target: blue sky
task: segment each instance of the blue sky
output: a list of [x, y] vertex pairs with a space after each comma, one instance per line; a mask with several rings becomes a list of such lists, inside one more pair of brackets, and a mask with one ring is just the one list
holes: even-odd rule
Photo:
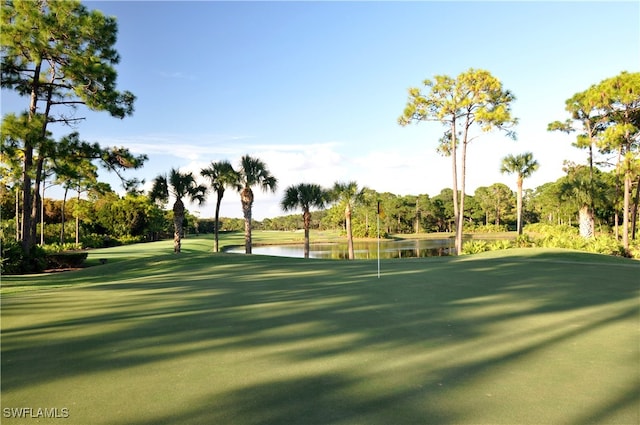
[[[563, 159], [584, 162], [586, 153], [570, 146], [575, 137], [546, 132], [548, 122], [568, 118], [563, 105], [570, 96], [622, 71], [640, 71], [640, 2], [619, 2], [217, 2], [88, 1], [87, 6], [118, 18], [119, 89], [132, 91], [138, 98], [134, 115], [121, 121], [102, 113], [83, 113], [88, 118], [77, 129], [85, 140], [126, 147], [150, 155], [144, 169], [126, 173], [147, 180], [147, 188], [154, 177], [174, 167], [197, 173], [213, 161], [227, 159], [236, 164], [244, 153], [263, 159], [280, 182], [277, 194], [256, 194], [253, 217], [260, 219], [284, 214], [278, 204], [287, 185], [308, 182], [329, 186], [338, 180], [352, 180], [383, 193], [435, 195], [452, 184], [449, 159], [437, 154], [435, 148], [444, 128], [435, 122], [401, 127], [396, 122], [407, 101], [407, 89], [439, 74], [454, 76], [470, 68], [487, 69], [517, 96], [512, 110], [520, 121], [515, 142], [498, 133], [485, 134], [471, 144], [468, 154], [467, 193], [472, 194], [475, 188], [501, 182], [515, 189], [515, 177], [498, 173], [504, 155], [532, 151], [541, 169], [524, 183], [529, 189], [561, 177]], [[230, 217], [242, 217], [238, 195], [227, 191], [220, 214]], [[28, 102], [2, 91], [2, 112], [26, 109]], [[188, 206], [202, 217], [212, 217], [214, 195], [211, 202], [200, 208]], [[103, 172], [101, 177], [117, 189], [117, 179]], [[56, 127], [53, 133], [61, 135], [70, 130]]]

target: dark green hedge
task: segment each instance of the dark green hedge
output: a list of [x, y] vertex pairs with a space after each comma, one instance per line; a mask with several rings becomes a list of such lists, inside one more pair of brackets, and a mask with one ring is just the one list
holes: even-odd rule
[[47, 268], [54, 269], [70, 268], [74, 268], [81, 267], [89, 254], [86, 252], [59, 252], [61, 253], [48, 254], [46, 258], [47, 260]]
[[11, 240], [0, 240], [1, 251], [0, 266], [0, 273], [5, 274], [14, 274], [35, 273], [44, 270], [46, 263], [46, 255], [45, 250], [38, 246], [34, 246], [28, 254], [24, 253], [19, 242]]

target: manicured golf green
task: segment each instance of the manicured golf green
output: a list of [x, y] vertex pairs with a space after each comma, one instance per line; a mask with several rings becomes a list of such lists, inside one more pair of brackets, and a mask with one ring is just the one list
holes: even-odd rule
[[[386, 260], [378, 280], [375, 261], [312, 260], [210, 253], [210, 238], [185, 239], [182, 254], [173, 255], [171, 241], [93, 251], [89, 257], [90, 268], [67, 273], [2, 277], [2, 424], [34, 423], [136, 425], [189, 424], [640, 424], [640, 261], [570, 251], [541, 249], [496, 251], [472, 256]], [[54, 412], [68, 418], [38, 418]], [[16, 412], [37, 417], [14, 418]]]

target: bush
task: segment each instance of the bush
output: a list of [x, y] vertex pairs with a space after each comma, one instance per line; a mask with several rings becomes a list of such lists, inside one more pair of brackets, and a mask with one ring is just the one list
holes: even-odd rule
[[535, 241], [527, 234], [523, 234], [518, 236], [517, 236], [514, 242], [514, 245], [519, 248], [526, 248], [535, 246]]
[[493, 251], [496, 250], [500, 250], [509, 249], [513, 247], [513, 245], [511, 241], [507, 240], [496, 240], [498, 241], [494, 241], [489, 244], [489, 249]]
[[548, 234], [541, 238], [537, 239], [535, 245], [538, 246], [548, 248], [566, 248], [571, 249], [584, 250], [586, 242], [583, 238], [577, 235], [573, 235], [569, 233], [556, 233], [554, 234]]
[[524, 232], [539, 234], [555, 236], [564, 235], [579, 235], [579, 230], [575, 227], [564, 224], [560, 225], [556, 225], [543, 223], [535, 223], [531, 224], [527, 224], [524, 228]]
[[54, 243], [43, 246], [43, 249], [47, 255], [52, 254], [59, 253], [67, 251], [77, 250], [82, 249], [82, 244], [78, 244], [67, 242], [69, 243], [58, 244], [60, 243]]
[[624, 247], [612, 236], [608, 235], [603, 235], [587, 240], [585, 244], [585, 250], [591, 252], [610, 255], [621, 256], [625, 255]]
[[80, 267], [88, 256], [88, 252], [63, 252], [51, 254], [47, 255], [46, 259], [47, 261], [47, 268], [57, 269], [70, 268], [75, 268]]
[[640, 241], [631, 241], [628, 254], [620, 243], [613, 235], [600, 235], [593, 238], [586, 239], [580, 236], [577, 228], [567, 225], [553, 225], [542, 223], [528, 224], [525, 229], [527, 233], [517, 236], [513, 242], [505, 240], [498, 240], [490, 243], [480, 240], [473, 240], [464, 243], [461, 254], [473, 254], [491, 250], [507, 249], [512, 247], [525, 248], [531, 247], [562, 248], [578, 250], [608, 255], [621, 256], [628, 256], [632, 258], [640, 259]]
[[40, 272], [45, 269], [46, 263], [46, 253], [40, 246], [33, 246], [27, 255], [23, 252], [21, 244], [14, 240], [2, 240], [0, 243], [2, 246], [1, 250], [2, 254], [0, 261], [0, 273], [5, 274], [19, 274]]
[[509, 230], [508, 225], [504, 224], [504, 225], [489, 224], [485, 225], [478, 225], [472, 224], [474, 225], [465, 225], [464, 232], [481, 233], [495, 233], [508, 232]]
[[83, 246], [89, 248], [102, 248], [109, 247], [114, 245], [110, 236], [93, 233], [86, 235], [82, 236], [81, 241]]
[[631, 257], [632, 258], [636, 259], [640, 259], [640, 240], [636, 240], [638, 241], [633, 241], [630, 245], [629, 253]]
[[489, 245], [486, 241], [480, 240], [472, 240], [464, 243], [461, 254], [475, 254], [487, 251], [489, 250]]
[[15, 241], [1, 241], [2, 245], [1, 252], [2, 253], [0, 261], [0, 272], [3, 274], [14, 274], [21, 273], [22, 271], [24, 257], [21, 245]]
[[134, 236], [126, 235], [118, 238], [117, 237], [117, 242], [122, 245], [126, 245], [144, 242], [146, 240], [144, 236]]

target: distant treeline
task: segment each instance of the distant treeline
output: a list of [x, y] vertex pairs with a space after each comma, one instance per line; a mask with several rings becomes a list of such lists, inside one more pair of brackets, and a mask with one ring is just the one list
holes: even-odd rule
[[[173, 211], [162, 209], [145, 195], [132, 193], [120, 198], [115, 192], [89, 194], [88, 199], [72, 198], [66, 201], [45, 198], [43, 204], [43, 220], [38, 225], [39, 236], [44, 226], [44, 234], [41, 238], [44, 244], [61, 243], [78, 243], [85, 247], [100, 247], [134, 242], [151, 241], [170, 237], [173, 233]], [[454, 215], [451, 189], [444, 189], [436, 197], [424, 194], [403, 196], [366, 189], [364, 199], [353, 211], [353, 232], [355, 237], [372, 237], [376, 236], [378, 202], [381, 210], [379, 221], [381, 234], [404, 234], [422, 232], [448, 232], [454, 230]], [[571, 190], [571, 180], [587, 169], [575, 171], [555, 182], [545, 184], [533, 190], [525, 190], [523, 205], [523, 220], [525, 224], [539, 223], [578, 225], [578, 214], [581, 206], [580, 200]], [[494, 230], [516, 230], [516, 194], [509, 187], [499, 182], [490, 186], [477, 188], [473, 195], [465, 195], [465, 231]], [[596, 232], [613, 233], [621, 214], [620, 203], [616, 198], [616, 173], [597, 172], [596, 177], [600, 194], [595, 203]], [[0, 194], [0, 205], [2, 212], [2, 238], [19, 237], [16, 230], [16, 214], [20, 215], [21, 208], [13, 191], [7, 190]], [[253, 221], [254, 229], [294, 231], [303, 228], [302, 213], [297, 213]], [[312, 212], [311, 229], [340, 229], [344, 227], [345, 213], [334, 205], [324, 210]], [[214, 233], [214, 222], [213, 218], [200, 218], [187, 211], [184, 222], [185, 233]], [[244, 219], [222, 217], [219, 224], [219, 231], [244, 231]], [[632, 203], [637, 206], [637, 196]]]

